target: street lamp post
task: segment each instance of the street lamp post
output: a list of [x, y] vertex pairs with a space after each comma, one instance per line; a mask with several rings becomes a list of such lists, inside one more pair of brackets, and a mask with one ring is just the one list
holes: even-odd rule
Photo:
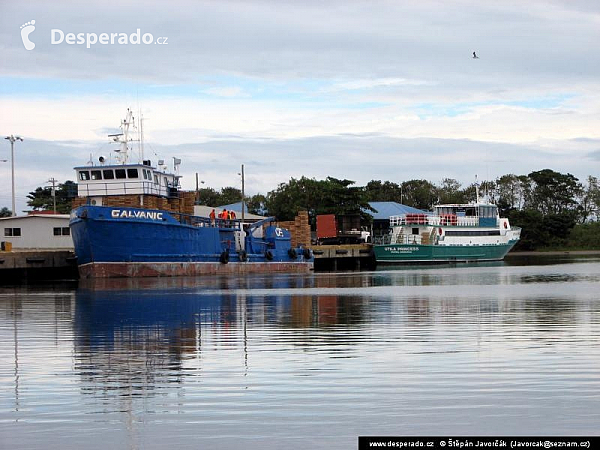
[[14, 144], [17, 140], [24, 141], [20, 136], [16, 136], [11, 135], [4, 138], [10, 141], [11, 145], [11, 165], [12, 187], [12, 216], [16, 216], [15, 197], [15, 187], [14, 164]]
[[245, 215], [245, 187], [244, 170], [244, 166], [242, 163], [241, 167], [241, 171], [242, 191], [242, 222], [244, 221]]

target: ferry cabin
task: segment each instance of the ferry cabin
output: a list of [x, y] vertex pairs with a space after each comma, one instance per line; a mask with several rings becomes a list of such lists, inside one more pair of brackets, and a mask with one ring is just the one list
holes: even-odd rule
[[499, 218], [497, 205], [485, 204], [462, 205], [460, 204], [450, 204], [446, 205], [439, 205], [434, 208], [434, 216], [449, 218], [452, 222], [456, 218], [454, 225], [458, 225], [459, 220], [462, 224], [475, 225], [483, 227], [497, 227]]
[[449, 204], [435, 206], [433, 214], [407, 214], [390, 217], [391, 232], [388, 238], [384, 240], [384, 244], [462, 245], [498, 245], [509, 239], [512, 234], [508, 219], [499, 217], [497, 206], [488, 204]]
[[146, 159], [143, 163], [133, 164], [105, 165], [76, 167], [79, 197], [88, 197], [92, 205], [103, 205], [102, 197], [121, 195], [152, 195], [160, 197], [173, 198], [177, 197], [180, 175], [169, 173], [152, 166], [150, 161]]

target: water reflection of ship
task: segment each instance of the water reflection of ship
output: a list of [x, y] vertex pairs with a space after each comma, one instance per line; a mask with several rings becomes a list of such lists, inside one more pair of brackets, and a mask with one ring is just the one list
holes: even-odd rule
[[[183, 377], [225, 358], [240, 370], [247, 370], [249, 357], [264, 344], [298, 347], [308, 351], [312, 348], [334, 352], [353, 344], [339, 334], [334, 326], [362, 324], [365, 299], [361, 297], [326, 295], [302, 295], [302, 289], [334, 282], [324, 277], [316, 281], [314, 277], [300, 277], [292, 275], [265, 277], [217, 277], [209, 279], [189, 278], [139, 279], [100, 279], [82, 283], [76, 295], [76, 309], [74, 318], [76, 366], [84, 381], [86, 392], [102, 396], [153, 395], [156, 386], [180, 382]], [[286, 332], [273, 334], [273, 324]]]

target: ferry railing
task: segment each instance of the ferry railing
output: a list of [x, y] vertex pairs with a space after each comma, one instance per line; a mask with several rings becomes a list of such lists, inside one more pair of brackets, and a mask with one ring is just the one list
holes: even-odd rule
[[475, 216], [459, 216], [451, 215], [433, 216], [421, 214], [408, 214], [406, 215], [390, 216], [390, 227], [408, 225], [448, 226], [479, 226], [479, 218]]

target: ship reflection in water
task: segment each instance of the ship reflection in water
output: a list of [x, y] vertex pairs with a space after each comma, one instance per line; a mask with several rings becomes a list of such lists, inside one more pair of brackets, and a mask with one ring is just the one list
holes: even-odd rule
[[355, 448], [358, 435], [422, 435], [443, 434], [566, 435], [595, 433], [600, 419], [600, 302], [596, 293], [600, 284], [600, 262], [594, 259], [551, 265], [519, 266], [502, 263], [474, 266], [419, 268], [359, 273], [198, 278], [88, 280], [75, 286], [0, 288], [0, 443], [11, 442], [11, 448], [29, 448], [43, 440], [48, 448], [335, 448]]

